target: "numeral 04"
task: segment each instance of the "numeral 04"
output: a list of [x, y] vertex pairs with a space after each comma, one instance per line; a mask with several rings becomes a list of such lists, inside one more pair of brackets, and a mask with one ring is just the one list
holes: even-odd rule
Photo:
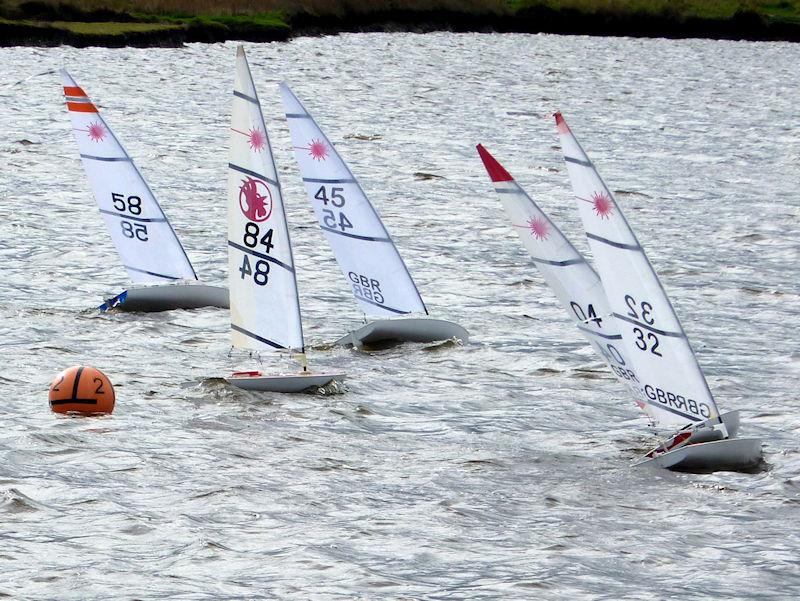
[[[588, 305], [586, 313], [583, 309], [580, 304], [579, 304], [571, 300], [570, 304], [574, 313], [578, 319], [585, 323], [591, 322], [595, 322], [598, 327], [602, 329], [602, 318], [597, 316], [595, 309], [591, 303]], [[588, 318], [586, 317], [588, 312]]]

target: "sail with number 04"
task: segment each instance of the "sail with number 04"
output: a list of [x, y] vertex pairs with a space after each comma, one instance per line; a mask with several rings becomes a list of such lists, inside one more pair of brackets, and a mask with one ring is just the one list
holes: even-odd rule
[[[111, 237], [130, 279], [137, 284], [175, 283], [184, 280], [197, 280], [196, 274], [180, 242], [147, 183], [92, 101], [66, 70], [60, 70], [66, 102], [83, 165]], [[125, 310], [158, 310], [213, 305], [227, 307], [227, 292], [216, 287], [194, 285], [186, 286], [151, 287], [126, 291], [103, 305], [101, 310], [118, 305]]]
[[653, 419], [653, 415], [638, 384], [638, 379], [622, 343], [622, 338], [615, 319], [610, 313], [602, 284], [595, 270], [508, 172], [482, 145], [478, 144], [477, 149], [501, 203], [514, 229], [542, 275], [578, 329], [619, 380], [632, 394], [637, 405]]
[[[690, 430], [706, 430], [697, 436], [681, 432], [664, 446], [663, 453], [657, 449], [648, 456], [664, 467], [676, 467], [669, 461], [676, 460], [683, 468], [695, 461], [707, 468], [717, 469], [723, 467], [745, 468], [759, 462], [761, 455], [760, 441], [753, 439], [734, 439], [719, 411], [686, 335], [663, 288], [642, 247], [608, 188], [560, 114], [556, 113], [555, 118], [569, 175], [581, 217], [612, 314], [616, 318], [628, 353], [641, 384], [644, 396], [659, 422], [667, 424], [688, 423]], [[716, 441], [694, 443], [702, 437]]]
[[228, 254], [232, 344], [236, 348], [259, 351], [283, 351], [299, 353], [305, 370], [298, 374], [263, 376], [258, 372], [239, 372], [227, 379], [230, 383], [242, 388], [280, 392], [292, 392], [315, 386], [322, 386], [334, 379], [343, 380], [344, 374], [313, 374], [306, 369], [302, 324], [294, 263], [281, 189], [261, 108], [243, 47], [238, 46], [231, 122], [228, 173]]
[[[353, 174], [307, 110], [286, 84], [280, 86], [295, 155], [309, 199], [338, 263], [359, 306], [365, 315], [377, 317], [397, 317], [416, 313], [427, 314], [427, 309], [408, 270], [383, 223]], [[374, 321], [336, 342], [356, 345], [388, 339], [423, 342], [455, 338], [466, 341], [468, 337], [466, 330], [450, 322], [428, 318]]]

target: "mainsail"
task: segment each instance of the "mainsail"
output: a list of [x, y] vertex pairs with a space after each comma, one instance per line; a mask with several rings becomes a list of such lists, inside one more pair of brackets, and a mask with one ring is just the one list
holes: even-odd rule
[[560, 114], [556, 113], [555, 118], [570, 179], [589, 242], [612, 313], [617, 320], [630, 358], [641, 384], [644, 398], [654, 412], [658, 423], [665, 425], [681, 425], [719, 418], [719, 412], [693, 351], [662, 285], [617, 203]]
[[131, 280], [137, 283], [162, 282], [197, 278], [186, 254], [170, 224], [149, 187], [130, 157], [101, 116], [98, 110], [84, 91], [65, 70], [60, 70], [65, 97], [82, 162], [108, 230]]
[[617, 377], [632, 393], [638, 406], [654, 417], [647, 404], [634, 369], [623, 344], [617, 321], [611, 314], [601, 281], [594, 269], [508, 172], [480, 143], [477, 150], [491, 179], [503, 207], [514, 229], [539, 270], [576, 326]]
[[287, 349], [302, 350], [304, 346], [298, 294], [292, 252], [280, 186], [263, 116], [244, 51], [240, 45], [237, 54], [230, 137], [228, 181], [228, 235], [229, 279], [232, 339], [233, 346], [246, 349]]
[[280, 88], [295, 154], [309, 198], [319, 222], [334, 252], [337, 261], [362, 311], [370, 316], [388, 316], [427, 311], [416, 287], [405, 265], [382, 222], [352, 173], [312, 117], [286, 84], [281, 84]]

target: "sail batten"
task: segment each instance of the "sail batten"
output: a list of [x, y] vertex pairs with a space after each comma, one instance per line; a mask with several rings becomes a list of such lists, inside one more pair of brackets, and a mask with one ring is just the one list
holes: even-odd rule
[[369, 316], [385, 316], [420, 312], [427, 313], [424, 303], [406, 266], [373, 205], [369, 201], [360, 185], [331, 142], [287, 85], [282, 83], [280, 87], [291, 135], [293, 149], [310, 202], [342, 272], [361, 310]]
[[228, 261], [232, 344], [240, 349], [269, 350], [304, 349], [302, 325], [294, 262], [282, 194], [266, 127], [244, 49], [240, 46], [237, 51], [236, 72], [232, 102], [228, 172]]
[[133, 271], [148, 275], [153, 276], [164, 279], [175, 281], [181, 279], [177, 277], [163, 274], [147, 270], [133, 266], [125, 264], [124, 266], [127, 271]]
[[79, 87], [66, 70], [61, 70], [61, 77], [73, 131], [84, 168], [91, 185], [98, 207], [130, 279], [136, 283], [151, 283], [163, 280], [192, 280], [197, 279], [193, 268], [171, 225], [151, 190], [127, 152], [83, 89]]
[[267, 176], [257, 172], [235, 164], [229, 163], [229, 168], [240, 173], [254, 177], [264, 181], [278, 188], [280, 188], [279, 182]]

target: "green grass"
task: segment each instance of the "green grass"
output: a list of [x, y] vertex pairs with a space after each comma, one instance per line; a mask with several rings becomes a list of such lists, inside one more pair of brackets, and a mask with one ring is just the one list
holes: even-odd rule
[[183, 28], [179, 25], [175, 24], [124, 22], [80, 22], [54, 21], [47, 24], [54, 28], [66, 30], [79, 35], [105, 35], [117, 36], [126, 34], [174, 30], [179, 30]]

